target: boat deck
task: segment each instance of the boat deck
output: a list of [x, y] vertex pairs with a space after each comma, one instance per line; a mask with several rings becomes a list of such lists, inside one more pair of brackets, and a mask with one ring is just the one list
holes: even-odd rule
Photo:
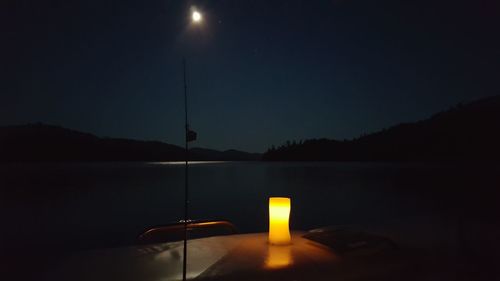
[[[328, 246], [303, 237], [307, 232], [292, 232], [292, 244], [287, 246], [272, 246], [267, 243], [267, 233], [244, 234], [221, 236], [188, 240], [188, 278], [194, 280], [353, 280], [402, 280], [401, 276], [408, 281], [408, 273], [416, 267], [408, 262], [407, 257], [402, 256], [402, 252], [388, 247], [367, 247], [361, 242], [354, 242], [352, 251], [337, 251]], [[148, 280], [155, 281], [182, 280], [182, 241], [167, 243], [83, 252], [64, 261], [49, 277], [53, 280]]]

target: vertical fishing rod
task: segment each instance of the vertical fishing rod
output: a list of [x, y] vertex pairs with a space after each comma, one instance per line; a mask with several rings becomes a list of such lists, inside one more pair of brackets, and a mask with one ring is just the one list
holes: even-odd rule
[[187, 250], [188, 228], [188, 214], [189, 216], [188, 209], [189, 202], [188, 181], [188, 161], [189, 157], [188, 142], [189, 142], [188, 137], [189, 130], [188, 119], [187, 94], [187, 89], [186, 66], [186, 61], [183, 57], [183, 68], [184, 90], [184, 96], [185, 118], [185, 185], [184, 192], [185, 190], [184, 199], [184, 230], [183, 253], [183, 281], [186, 281], [187, 261]]

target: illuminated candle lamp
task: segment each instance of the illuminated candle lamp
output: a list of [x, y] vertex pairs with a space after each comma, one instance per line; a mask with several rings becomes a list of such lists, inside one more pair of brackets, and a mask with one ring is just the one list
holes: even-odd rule
[[290, 198], [282, 197], [269, 197], [269, 243], [273, 245], [287, 245], [291, 243], [291, 238], [289, 228], [289, 221], [291, 201]]

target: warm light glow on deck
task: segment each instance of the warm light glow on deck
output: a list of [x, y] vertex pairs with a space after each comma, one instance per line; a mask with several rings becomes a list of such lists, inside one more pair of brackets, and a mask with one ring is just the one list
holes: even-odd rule
[[291, 247], [286, 247], [274, 246], [272, 245], [268, 247], [268, 255], [266, 260], [265, 263], [266, 268], [271, 269], [277, 269], [284, 268], [289, 266], [293, 263], [292, 258]]
[[291, 202], [290, 198], [280, 197], [270, 197], [269, 200], [269, 243], [275, 245], [286, 245], [291, 243], [291, 238], [289, 228], [289, 222], [290, 208]]

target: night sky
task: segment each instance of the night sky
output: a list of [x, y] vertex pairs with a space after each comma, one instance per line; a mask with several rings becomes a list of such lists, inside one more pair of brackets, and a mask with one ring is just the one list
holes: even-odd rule
[[[285, 1], [216, 0], [208, 1], [133, 1], [83, 0], [77, 1], [15, 0], [0, 3], [0, 126], [40, 122], [57, 125], [105, 136], [165, 141], [169, 143], [183, 144], [182, 56], [187, 58], [191, 127], [200, 134], [195, 146], [219, 149], [238, 149], [259, 153], [284, 141], [323, 137], [339, 139], [351, 138], [402, 122], [416, 121], [460, 102], [499, 94], [500, 60], [500, 6], [495, 0], [453, 1], [389, 1], [385, 0]], [[190, 26], [189, 11], [195, 5], [205, 16], [201, 27]]]

